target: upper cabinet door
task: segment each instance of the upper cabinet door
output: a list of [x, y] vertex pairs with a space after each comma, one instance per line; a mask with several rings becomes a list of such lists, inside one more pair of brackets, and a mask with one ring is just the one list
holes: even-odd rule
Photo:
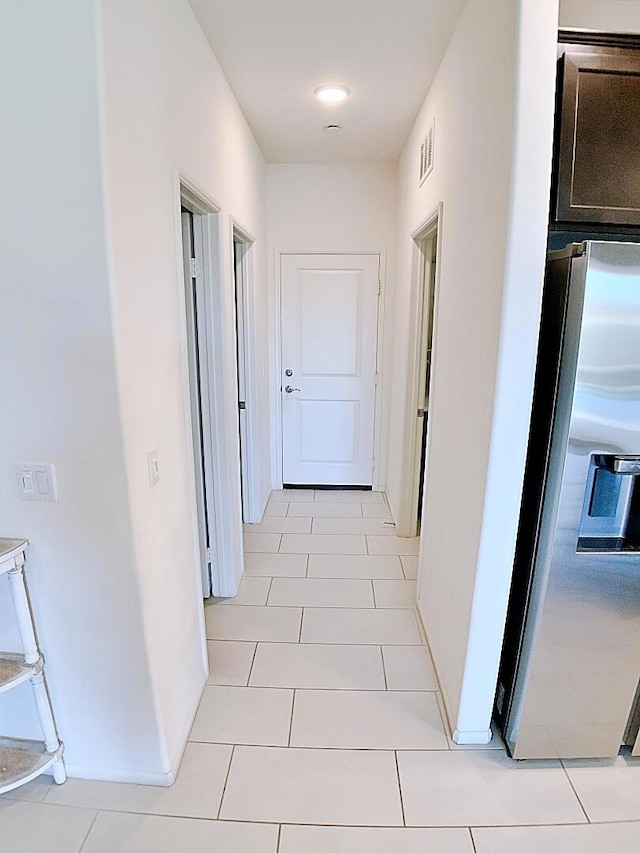
[[572, 45], [567, 47], [560, 65], [560, 130], [556, 155], [557, 180], [554, 218], [555, 222], [576, 222], [627, 225], [640, 225], [640, 50]]

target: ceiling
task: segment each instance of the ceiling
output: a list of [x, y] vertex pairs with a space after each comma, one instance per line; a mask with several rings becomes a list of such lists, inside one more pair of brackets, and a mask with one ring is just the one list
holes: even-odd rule
[[[188, 0], [225, 73], [268, 163], [378, 162], [397, 160], [440, 62], [465, 0]], [[324, 105], [313, 96], [314, 88], [326, 83], [340, 83], [352, 90], [349, 98], [340, 105]], [[328, 124], [340, 123], [341, 130], [330, 134], [323, 128]]]

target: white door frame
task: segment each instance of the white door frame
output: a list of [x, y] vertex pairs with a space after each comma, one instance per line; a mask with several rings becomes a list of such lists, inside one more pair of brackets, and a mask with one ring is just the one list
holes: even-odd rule
[[[221, 206], [175, 166], [173, 170], [174, 222], [177, 252], [177, 296], [182, 373], [185, 438], [188, 444], [187, 457], [194, 556], [200, 557], [196, 479], [192, 440], [193, 432], [190, 393], [187, 322], [184, 287], [181, 206], [187, 207], [194, 215], [194, 224], [198, 223], [202, 245], [202, 272], [206, 302], [204, 329], [207, 344], [207, 359], [200, 369], [206, 371], [209, 388], [209, 422], [206, 427], [214, 461], [211, 477], [213, 483], [211, 531], [215, 542], [217, 560], [212, 576], [213, 594], [224, 597], [236, 595], [243, 568], [242, 523], [233, 486], [237, 473], [237, 437], [230, 434], [225, 402], [225, 367], [235, 356], [225, 352], [231, 339], [226, 328], [228, 323], [223, 287], [221, 245]], [[201, 567], [196, 565], [198, 590], [202, 594]], [[204, 608], [202, 614], [204, 637]]]
[[243, 330], [242, 342], [236, 341], [236, 347], [243, 343], [245, 408], [243, 413], [238, 406], [239, 429], [241, 449], [241, 464], [243, 519], [245, 523], [260, 523], [262, 510], [260, 495], [259, 458], [256, 414], [257, 406], [255, 331], [256, 327], [254, 289], [254, 247], [255, 239], [238, 221], [235, 217], [229, 216], [232, 265], [234, 260], [235, 244], [241, 244], [243, 248], [240, 264], [240, 281], [236, 280], [236, 269], [234, 264], [233, 272], [235, 287], [240, 288], [241, 304], [241, 317], [236, 310], [237, 322]]
[[384, 386], [383, 366], [384, 312], [386, 289], [386, 254], [384, 250], [324, 250], [303, 249], [301, 250], [275, 250], [275, 291], [273, 325], [274, 335], [273, 369], [271, 375], [273, 412], [275, 412], [275, 431], [274, 464], [272, 468], [273, 489], [283, 489], [283, 436], [281, 379], [282, 375], [282, 361], [281, 356], [282, 334], [281, 309], [282, 303], [282, 257], [288, 255], [347, 255], [370, 255], [377, 256], [379, 260], [378, 271], [380, 286], [378, 300], [376, 351], [376, 371], [378, 378], [375, 394], [374, 421], [374, 462], [372, 476], [372, 490], [380, 490], [381, 471], [385, 470], [381, 456], [382, 414], [382, 405]]
[[[401, 501], [399, 517], [396, 521], [396, 531], [398, 536], [413, 537], [417, 532], [417, 517], [419, 474], [421, 459], [417, 414], [423, 390], [420, 386], [421, 372], [421, 359], [423, 355], [425, 330], [423, 326], [425, 300], [428, 284], [425, 273], [426, 269], [422, 248], [425, 240], [437, 232], [434, 286], [435, 290], [432, 321], [433, 329], [431, 363], [430, 390], [433, 386], [437, 354], [437, 328], [442, 237], [442, 216], [443, 206], [441, 202], [412, 235], [411, 289], [409, 313], [411, 320], [409, 332], [405, 415], [404, 420], [404, 444], [401, 489]], [[430, 452], [429, 430], [427, 427], [427, 440], [425, 452], [425, 472], [428, 472]], [[431, 391], [429, 396], [431, 408]]]

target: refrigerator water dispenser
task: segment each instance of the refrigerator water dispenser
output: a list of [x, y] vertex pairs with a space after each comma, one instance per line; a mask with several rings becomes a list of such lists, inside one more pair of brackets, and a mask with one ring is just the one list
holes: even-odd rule
[[595, 552], [614, 553], [640, 550], [640, 456], [629, 456], [594, 454], [591, 458], [577, 546], [577, 552]]

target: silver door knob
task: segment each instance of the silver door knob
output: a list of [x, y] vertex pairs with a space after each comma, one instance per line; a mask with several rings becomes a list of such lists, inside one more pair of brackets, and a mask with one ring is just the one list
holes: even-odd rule
[[293, 370], [289, 369], [288, 369], [286, 370], [285, 371], [285, 376], [289, 377], [293, 376]]
[[299, 391], [302, 389], [291, 387], [293, 386], [287, 385], [284, 389], [286, 393], [290, 394], [295, 391]]

